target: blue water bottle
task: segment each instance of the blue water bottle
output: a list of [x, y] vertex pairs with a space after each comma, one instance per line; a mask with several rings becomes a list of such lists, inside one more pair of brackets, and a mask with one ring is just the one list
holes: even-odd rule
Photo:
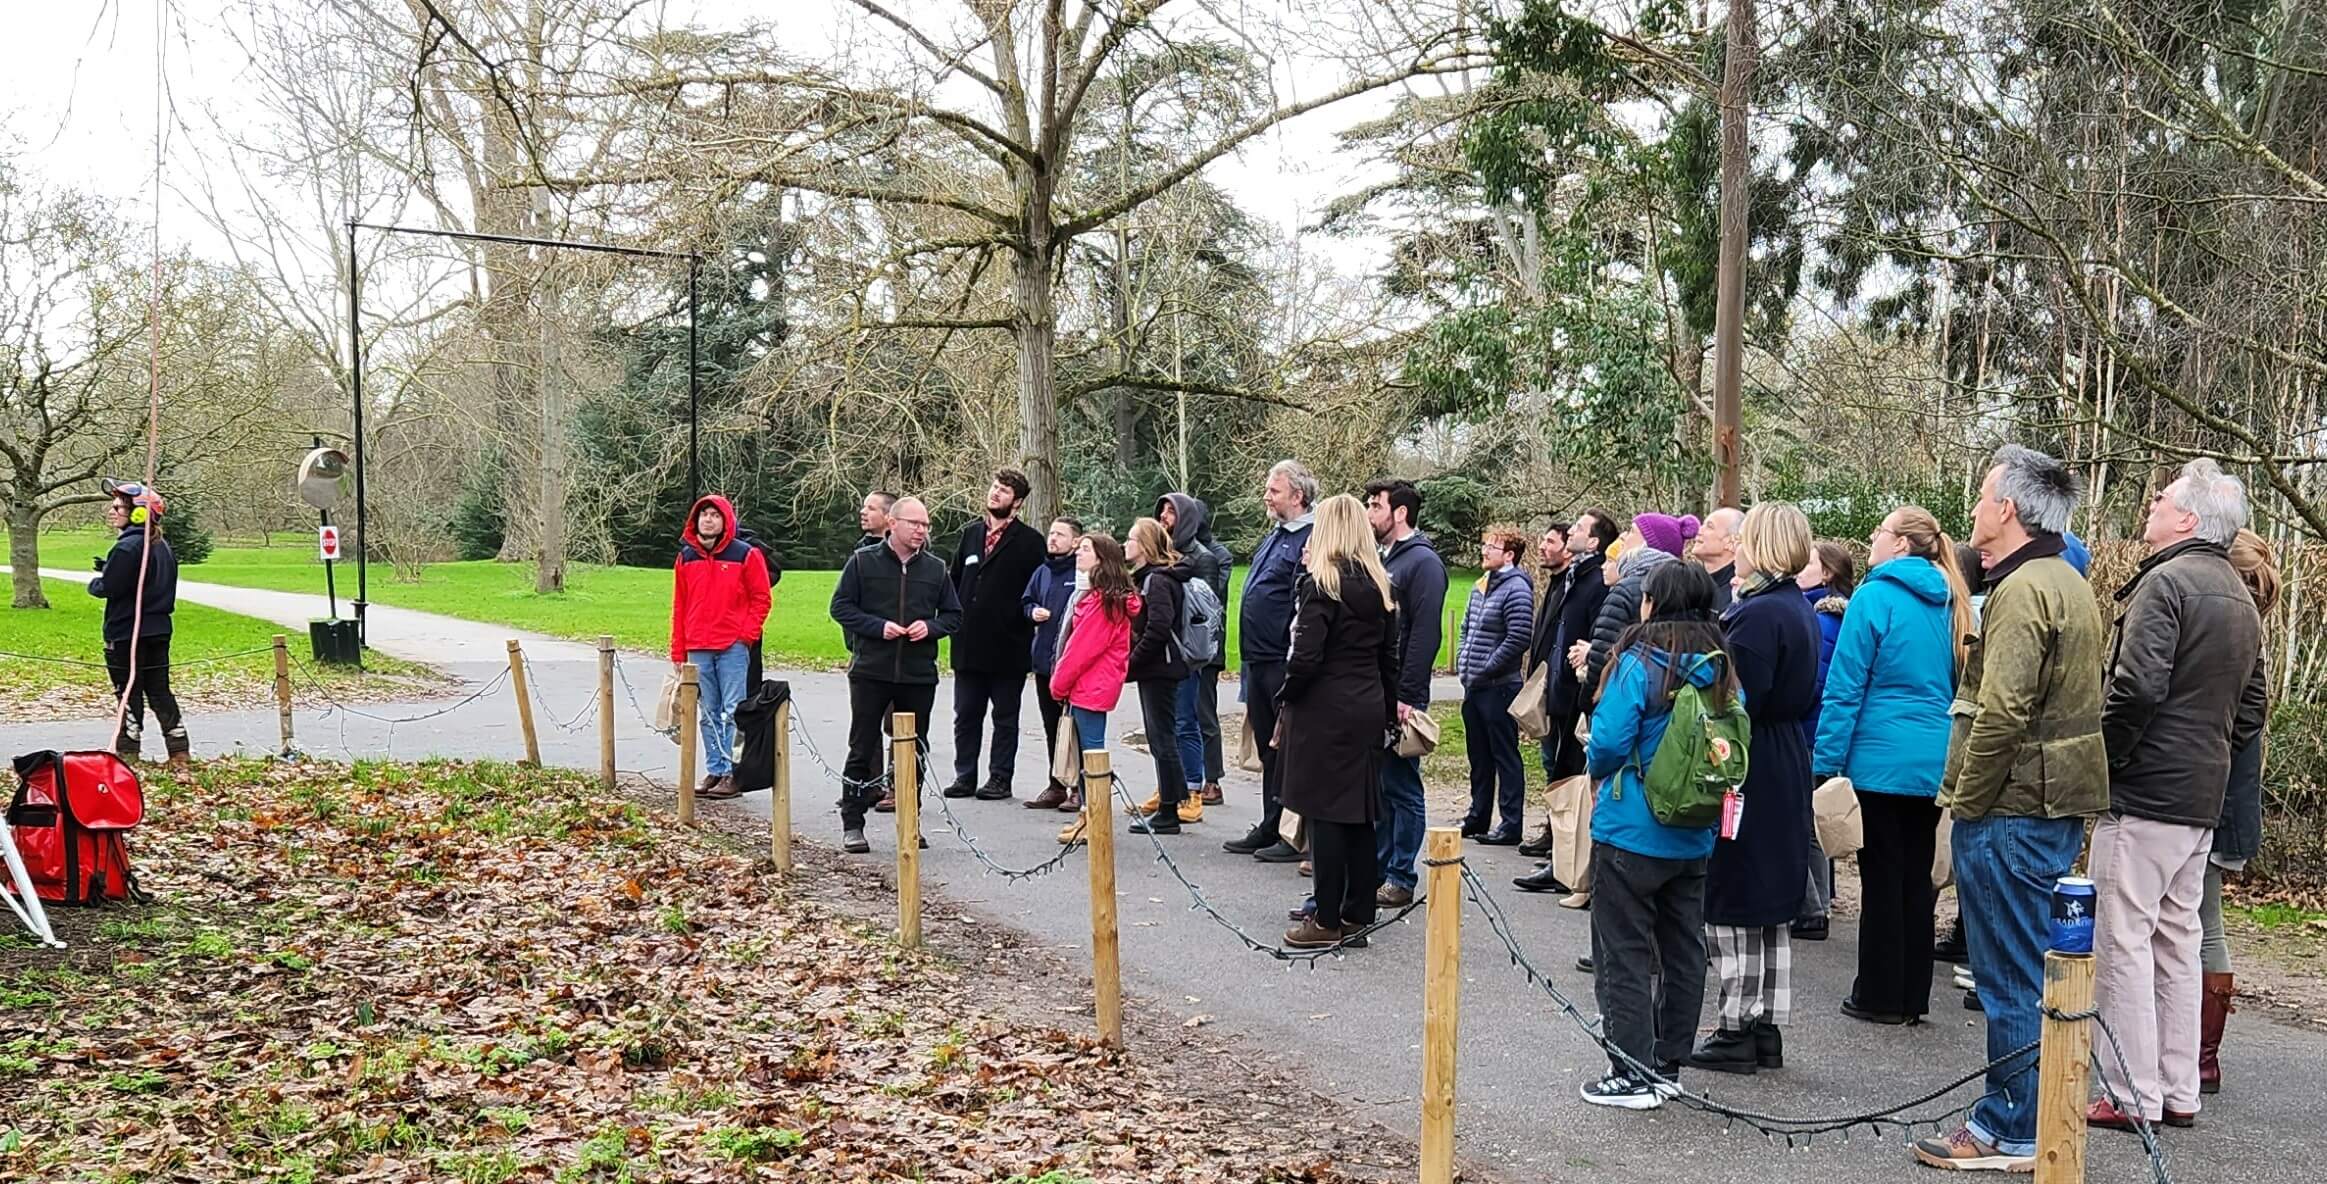
[[2096, 886], [2091, 879], [2071, 876], [2058, 879], [2052, 895], [2050, 922], [2050, 947], [2054, 951], [2066, 954], [2088, 954], [2092, 953], [2095, 927]]

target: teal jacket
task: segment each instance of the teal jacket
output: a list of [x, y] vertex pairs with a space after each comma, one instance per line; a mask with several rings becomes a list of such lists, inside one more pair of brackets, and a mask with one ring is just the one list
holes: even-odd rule
[[[1660, 694], [1672, 657], [1663, 651], [1639, 646], [1622, 654], [1592, 714], [1587, 763], [1597, 794], [1591, 824], [1592, 840], [1640, 855], [1673, 860], [1707, 859], [1713, 853], [1715, 829], [1669, 827], [1658, 821], [1650, 810], [1641, 776], [1661, 743], [1670, 720], [1670, 703]], [[1714, 662], [1701, 661], [1703, 655], [1689, 654], [1683, 660], [1691, 665], [1690, 680], [1700, 688], [1712, 686], [1719, 668]]]
[[1813, 778], [1820, 781], [1837, 774], [1849, 777], [1856, 790], [1932, 799], [1940, 788], [1950, 737], [1949, 706], [1955, 694], [1956, 676], [1949, 589], [1944, 573], [1926, 559], [1907, 555], [1876, 566], [1850, 599], [1827, 675], [1812, 763]]

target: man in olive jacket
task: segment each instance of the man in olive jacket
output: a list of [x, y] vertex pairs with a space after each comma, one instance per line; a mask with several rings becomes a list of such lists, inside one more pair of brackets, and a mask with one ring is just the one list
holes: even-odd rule
[[2093, 1124], [2129, 1129], [2134, 1113], [2153, 1123], [2195, 1114], [2201, 1101], [2198, 1057], [2201, 1013], [2200, 906], [2214, 826], [2220, 815], [2233, 753], [2261, 732], [2267, 708], [2267, 680], [2261, 656], [2262, 623], [2245, 584], [2229, 562], [2227, 546], [2249, 517], [2244, 488], [2209, 459], [2193, 460], [2151, 503], [2143, 536], [2153, 552], [2116, 597], [2121, 608], [2102, 719], [2110, 766], [2110, 808], [2093, 831], [2089, 869], [2097, 889], [2097, 1006], [2118, 1037], [2124, 1061], [2103, 1057], [2103, 1076], [2123, 1110], [2106, 1098], [2091, 1105]]
[[[2082, 847], [2084, 819], [2107, 808], [2107, 759], [2101, 732], [2104, 630], [2090, 587], [2064, 559], [2066, 529], [2081, 492], [2076, 476], [2054, 457], [2009, 445], [1997, 453], [1974, 508], [1970, 542], [1988, 561], [1982, 627], [1966, 658], [1960, 693], [1974, 711], [1950, 753], [1939, 802], [1953, 814], [1952, 858], [1980, 1000], [1987, 1017], [1988, 1058], [1994, 1062], [2037, 1040], [2040, 1027], [2041, 974], [2054, 883], [2071, 870]], [[2035, 1147], [2037, 1067], [2033, 1055], [2000, 1060], [1987, 1074], [1987, 1091], [1960, 1130], [1916, 1142], [1913, 1154], [1935, 1167], [2030, 1171]]]
[[928, 510], [918, 498], [899, 499], [884, 543], [853, 552], [841, 571], [830, 605], [830, 615], [854, 640], [849, 668], [851, 722], [840, 809], [845, 851], [862, 854], [870, 850], [864, 831], [864, 814], [880, 797], [882, 725], [893, 712], [906, 711], [915, 715], [917, 745], [926, 752], [929, 719], [938, 683], [937, 652], [939, 640], [959, 630], [962, 609], [944, 562], [925, 550], [929, 534]]

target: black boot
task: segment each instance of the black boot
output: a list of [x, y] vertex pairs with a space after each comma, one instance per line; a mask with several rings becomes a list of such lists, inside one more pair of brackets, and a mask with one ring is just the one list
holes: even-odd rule
[[1743, 1075], [1755, 1075], [1759, 1064], [1758, 1039], [1754, 1030], [1734, 1031], [1724, 1029], [1707, 1038], [1688, 1058], [1689, 1065], [1711, 1071]]
[[1263, 825], [1257, 825], [1241, 838], [1227, 841], [1223, 844], [1224, 850], [1236, 854], [1251, 855], [1280, 841], [1276, 828]]
[[1528, 875], [1514, 878], [1513, 883], [1522, 890], [1533, 892], [1547, 892], [1565, 895], [1570, 892], [1570, 888], [1559, 881], [1554, 874], [1553, 865], [1547, 862]]
[[1538, 836], [1518, 846], [1518, 853], [1523, 856], [1539, 859], [1550, 859], [1554, 845], [1553, 832], [1550, 823], [1546, 823]]
[[1764, 1017], [1757, 1025], [1754, 1032], [1758, 1068], [1776, 1070], [1784, 1067], [1782, 1030]]

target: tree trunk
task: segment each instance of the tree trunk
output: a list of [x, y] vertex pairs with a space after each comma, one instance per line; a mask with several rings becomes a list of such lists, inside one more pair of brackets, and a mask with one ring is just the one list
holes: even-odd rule
[[[566, 428], [567, 410], [558, 341], [559, 282], [553, 271], [557, 263], [544, 247], [538, 272], [536, 312], [538, 319], [537, 377], [540, 451], [536, 593], [563, 593], [566, 557]], [[535, 232], [548, 238], [550, 214], [549, 192], [543, 188], [534, 189]]]
[[1061, 504], [1058, 413], [1053, 374], [1053, 346], [1055, 331], [1053, 300], [1052, 244], [1045, 220], [1028, 248], [1012, 254], [1018, 372], [1018, 394], [1022, 461], [1033, 487], [1024, 521], [1046, 523], [1055, 517]]
[[10, 533], [10, 563], [12, 570], [13, 607], [20, 609], [32, 608], [45, 609], [50, 607], [42, 588], [39, 575], [39, 548], [38, 531], [42, 516], [36, 504], [12, 497], [8, 506], [8, 522]]
[[[1133, 293], [1128, 259], [1129, 239], [1127, 227], [1119, 222], [1115, 239], [1115, 256], [1112, 268], [1112, 327], [1115, 339], [1116, 366], [1119, 373], [1130, 374], [1135, 363], [1131, 335]], [[1128, 474], [1137, 464], [1140, 457], [1137, 443], [1138, 409], [1135, 393], [1130, 386], [1122, 386], [1113, 393], [1114, 454], [1117, 467]]]
[[1721, 94], [1720, 192], [1714, 386], [1715, 446], [1720, 466], [1719, 505], [1733, 507], [1740, 504], [1742, 331], [1751, 156], [1746, 122], [1757, 48], [1752, 0], [1729, 0], [1727, 51]]

